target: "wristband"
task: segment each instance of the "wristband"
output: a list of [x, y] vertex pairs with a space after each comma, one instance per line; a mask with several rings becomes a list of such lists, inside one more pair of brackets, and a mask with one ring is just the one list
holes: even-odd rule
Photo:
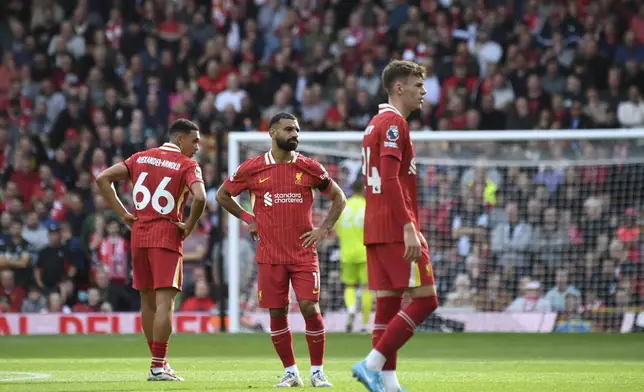
[[240, 219], [246, 223], [247, 224], [249, 224], [255, 219], [254, 215], [253, 215], [245, 210], [242, 210], [241, 214], [240, 212]]

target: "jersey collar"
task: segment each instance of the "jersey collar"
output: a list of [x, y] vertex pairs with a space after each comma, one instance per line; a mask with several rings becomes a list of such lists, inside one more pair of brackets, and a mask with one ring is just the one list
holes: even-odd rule
[[181, 151], [179, 147], [176, 145], [172, 143], [165, 143], [159, 148], [166, 151], [170, 151], [179, 152]]
[[[270, 151], [264, 154], [265, 161], [266, 165], [276, 164], [276, 161], [272, 153], [272, 148]], [[292, 160], [284, 163], [294, 163], [297, 159], [299, 155], [299, 153], [295, 152], [294, 151]]]
[[386, 112], [393, 112], [398, 115], [402, 117], [403, 117], [399, 110], [397, 109], [393, 106], [387, 103], [384, 103], [379, 105], [379, 110], [378, 114], [380, 114]]

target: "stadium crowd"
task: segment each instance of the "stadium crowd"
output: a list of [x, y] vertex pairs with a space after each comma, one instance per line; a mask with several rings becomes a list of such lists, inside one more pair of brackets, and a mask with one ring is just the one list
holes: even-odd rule
[[[425, 65], [427, 94], [423, 108], [408, 119], [411, 130], [524, 130], [644, 127], [644, 4], [636, 0], [552, 0], [548, 1], [396, 0], [191, 0], [101, 1], [10, 0], [0, 3], [0, 234], [0, 312], [125, 311], [138, 309], [138, 298], [130, 286], [128, 232], [108, 210], [93, 181], [100, 171], [136, 152], [162, 143], [168, 123], [183, 116], [199, 122], [204, 138], [200, 159], [209, 196], [208, 215], [185, 245], [186, 288], [180, 310], [210, 310], [216, 307], [218, 287], [226, 283], [212, 266], [219, 248], [214, 192], [222, 179], [216, 177], [214, 153], [217, 132], [267, 130], [267, 120], [280, 110], [298, 114], [303, 131], [328, 131], [363, 130], [384, 96], [378, 75], [391, 58], [412, 60]], [[417, 144], [423, 228], [433, 250], [433, 265], [443, 306], [491, 311], [554, 311], [571, 313], [608, 308], [623, 310], [644, 305], [643, 239], [638, 223], [644, 182], [643, 147], [636, 139], [620, 141], [569, 141], [534, 143]], [[325, 286], [325, 310], [342, 308], [337, 244], [331, 237], [320, 252]], [[241, 238], [242, 283], [246, 309], [253, 309], [253, 244]], [[347, 192], [357, 167], [335, 156], [318, 156]], [[450, 165], [433, 164], [424, 158], [449, 158]], [[132, 185], [123, 182], [118, 191], [127, 196]]]

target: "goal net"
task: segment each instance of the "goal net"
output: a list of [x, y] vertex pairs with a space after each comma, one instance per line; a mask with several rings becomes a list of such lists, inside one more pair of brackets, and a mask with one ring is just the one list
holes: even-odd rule
[[[429, 243], [440, 305], [439, 310], [419, 328], [428, 331], [550, 332], [629, 331], [637, 327], [638, 310], [644, 305], [644, 270], [642, 260], [641, 214], [644, 185], [644, 130], [578, 131], [479, 132], [413, 132], [412, 137], [415, 146], [418, 181], [417, 189], [422, 230]], [[231, 332], [268, 329], [268, 314], [258, 308], [254, 248], [244, 224], [228, 218], [227, 271], [229, 286], [229, 328]], [[350, 184], [362, 173], [361, 132], [301, 133], [298, 151], [321, 162], [350, 197]], [[341, 264], [338, 239], [333, 234], [319, 249], [321, 276], [321, 308], [324, 313], [328, 331], [344, 331], [347, 315], [343, 299], [344, 289], [340, 279]], [[232, 133], [229, 137], [228, 166], [234, 170], [241, 162], [270, 149], [270, 137], [265, 133]], [[323, 220], [330, 203], [318, 194], [313, 211], [314, 224]], [[293, 330], [303, 329], [300, 315], [291, 320]], [[248, 194], [239, 198], [246, 208], [251, 209]], [[292, 296], [293, 312], [297, 312], [297, 304]]]

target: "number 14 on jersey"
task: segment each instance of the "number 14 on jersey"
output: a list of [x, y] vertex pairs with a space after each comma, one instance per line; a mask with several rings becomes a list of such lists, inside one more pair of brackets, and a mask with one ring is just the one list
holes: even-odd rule
[[381, 178], [379, 174], [378, 169], [374, 166], [370, 166], [371, 149], [370, 147], [364, 148], [363, 146], [362, 151], [362, 174], [367, 180], [367, 186], [372, 188], [371, 189], [372, 194], [381, 194]]

